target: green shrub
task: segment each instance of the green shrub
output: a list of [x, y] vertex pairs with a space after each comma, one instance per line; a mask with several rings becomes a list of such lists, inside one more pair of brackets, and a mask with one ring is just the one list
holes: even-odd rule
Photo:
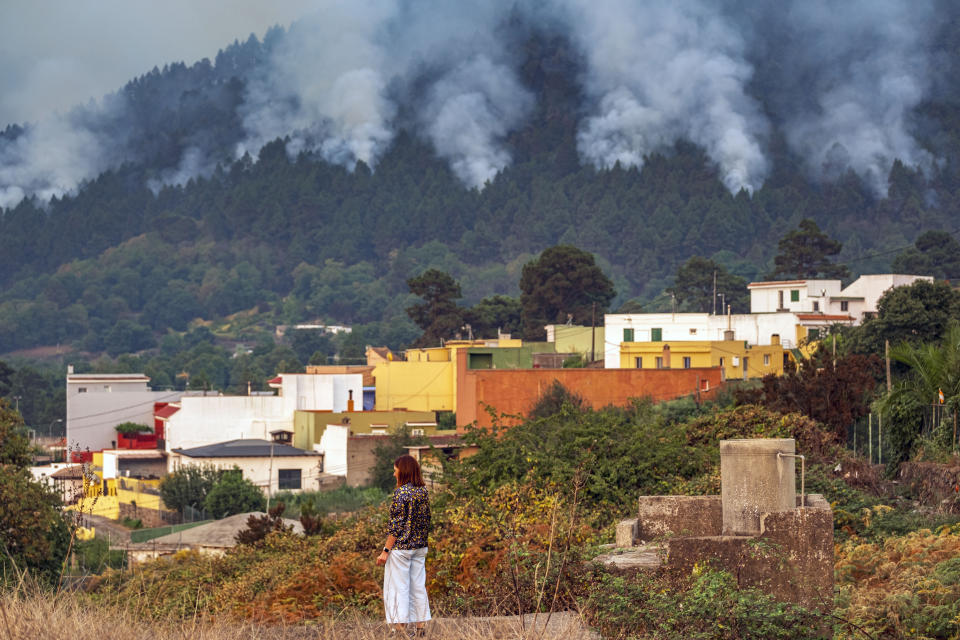
[[216, 518], [223, 518], [235, 514], [256, 511], [264, 511], [266, 507], [266, 498], [260, 489], [250, 480], [243, 478], [239, 468], [224, 473], [210, 491], [204, 502], [204, 508]]
[[686, 584], [668, 585], [665, 580], [643, 572], [631, 575], [615, 575], [600, 568], [587, 575], [589, 585], [581, 605], [588, 622], [608, 638], [655, 638], [667, 640], [686, 640], [692, 638], [731, 639], [804, 639], [824, 637], [821, 615], [792, 604], [779, 602], [756, 589], [739, 589], [730, 573], [712, 570], [696, 571]]

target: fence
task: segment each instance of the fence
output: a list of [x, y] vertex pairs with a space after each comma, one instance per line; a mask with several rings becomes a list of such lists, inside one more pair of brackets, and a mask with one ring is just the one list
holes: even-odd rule
[[[890, 461], [895, 457], [891, 447], [890, 422], [884, 419], [884, 415], [878, 412], [869, 414], [854, 423], [848, 431], [848, 446], [873, 463], [881, 464]], [[960, 448], [960, 417], [957, 412], [944, 405], [933, 404], [922, 407], [922, 414], [917, 422], [917, 437], [936, 440], [940, 444], [949, 444], [949, 448], [955, 452]]]

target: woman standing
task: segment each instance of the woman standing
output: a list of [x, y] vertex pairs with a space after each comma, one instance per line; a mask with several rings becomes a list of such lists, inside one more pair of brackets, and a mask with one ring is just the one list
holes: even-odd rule
[[416, 623], [416, 636], [425, 636], [425, 622], [431, 619], [428, 599], [425, 584], [425, 559], [427, 552], [427, 538], [431, 525], [431, 517], [428, 496], [419, 465], [415, 459], [408, 455], [402, 455], [394, 463], [394, 475], [396, 479], [396, 487], [390, 509], [390, 518], [386, 542], [377, 560], [377, 565], [386, 565], [383, 589], [386, 621], [400, 631], [410, 622]]

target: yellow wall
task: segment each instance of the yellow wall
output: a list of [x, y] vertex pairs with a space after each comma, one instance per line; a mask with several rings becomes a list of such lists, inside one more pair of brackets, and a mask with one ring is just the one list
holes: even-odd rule
[[380, 411], [391, 411], [401, 408], [411, 411], [456, 411], [455, 380], [455, 361], [425, 361], [395, 361], [377, 365], [374, 370], [376, 381], [376, 397], [375, 410]]
[[[748, 346], [743, 341], [679, 341], [675, 342], [626, 342], [621, 344], [620, 368], [636, 368], [636, 358], [642, 358], [642, 369], [656, 369], [656, 357], [663, 357], [663, 347], [668, 343], [670, 347], [670, 367], [675, 369], [684, 367], [683, 357], [689, 357], [691, 368], [721, 366], [721, 358], [726, 379], [743, 379], [743, 358], [747, 357], [747, 378], [757, 378], [770, 374], [783, 375], [783, 349], [780, 345]], [[764, 365], [764, 356], [768, 356], [769, 364]], [[733, 364], [736, 357], [738, 364]]]
[[605, 347], [604, 340], [605, 335], [603, 326], [596, 327], [595, 331], [590, 327], [571, 325], [558, 325], [554, 327], [555, 337], [555, 347], [557, 353], [577, 353], [589, 355], [592, 347], [596, 358], [602, 360]]

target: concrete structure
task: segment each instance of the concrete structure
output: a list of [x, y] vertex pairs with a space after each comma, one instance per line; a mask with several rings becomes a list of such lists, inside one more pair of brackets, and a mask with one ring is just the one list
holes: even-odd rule
[[662, 569], [679, 576], [688, 576], [695, 566], [708, 564], [726, 570], [735, 576], [739, 586], [758, 588], [780, 600], [795, 602], [807, 607], [827, 611], [833, 607], [833, 515], [829, 504], [821, 495], [796, 496], [796, 479], [785, 459], [776, 455], [794, 451], [793, 440], [730, 441], [724, 446], [726, 463], [721, 462], [721, 484], [728, 489], [720, 496], [640, 496], [637, 517], [620, 522], [617, 527], [616, 551], [597, 559], [622, 569]]
[[363, 387], [361, 374], [323, 375], [299, 374], [283, 374], [275, 384], [279, 389], [279, 396], [229, 396], [183, 397], [180, 402], [180, 409], [165, 419], [166, 451], [190, 448], [233, 439], [269, 439], [271, 431], [294, 431], [294, 415], [297, 410], [347, 411], [352, 402], [359, 405]]
[[294, 417], [294, 425], [293, 446], [303, 449], [309, 450], [319, 443], [328, 424], [349, 425], [351, 435], [386, 435], [394, 433], [403, 426], [408, 426], [415, 435], [433, 435], [437, 430], [436, 413], [429, 411], [369, 411], [339, 412], [317, 411], [296, 411]]
[[324, 470], [324, 457], [317, 452], [301, 450], [291, 446], [261, 439], [241, 439], [186, 449], [175, 449], [170, 452], [167, 471], [171, 472], [188, 465], [203, 466], [207, 465], [226, 470], [239, 468], [245, 478], [257, 485], [269, 496], [281, 491], [290, 491], [296, 493], [306, 490], [317, 490], [320, 486], [319, 479]]
[[778, 344], [752, 346], [743, 341], [729, 340], [725, 341], [629, 342], [620, 344], [620, 357], [619, 368], [658, 369], [720, 367], [725, 379], [737, 379], [758, 378], [769, 374], [782, 375], [788, 353]]
[[[719, 367], [678, 369], [531, 369], [497, 370], [468, 369], [467, 352], [459, 354], [460, 383], [458, 389], [457, 429], [475, 422], [480, 426], [488, 427], [493, 424], [486, 407], [493, 407], [498, 414], [525, 415], [556, 380], [571, 392], [581, 395], [588, 405], [597, 408], [609, 405], [625, 406], [632, 398], [648, 397], [660, 401], [691, 395], [703, 400], [711, 398], [724, 381]], [[517, 421], [507, 417], [501, 424], [513, 424]]]
[[70, 365], [66, 378], [66, 435], [68, 448], [72, 451], [99, 450], [116, 446], [117, 436], [115, 426], [127, 421], [153, 426], [154, 404], [158, 402], [171, 402], [179, 400], [184, 393], [179, 391], [153, 391], [148, 386], [150, 378], [142, 374], [74, 374]]
[[335, 425], [331, 424], [326, 426], [320, 442], [314, 448], [323, 454], [325, 462], [324, 473], [320, 483], [324, 486], [338, 482], [342, 482], [351, 487], [367, 486], [373, 477], [371, 473], [376, 462], [375, 449], [389, 442], [390, 436], [384, 435], [351, 435], [350, 425]]
[[854, 319], [854, 323], [859, 324], [870, 314], [876, 313], [878, 301], [887, 290], [899, 286], [907, 286], [919, 280], [933, 281], [932, 277], [927, 276], [896, 274], [875, 274], [861, 276], [844, 289], [840, 280], [813, 279], [780, 281], [752, 282], [748, 286], [751, 296], [751, 313], [768, 313], [782, 311], [789, 311], [800, 314], [851, 315]]
[[761, 514], [792, 510], [796, 506], [795, 473], [795, 444], [793, 439], [740, 439], [720, 441], [721, 473], [722, 535], [758, 535], [761, 530]]
[[428, 487], [433, 488], [439, 487], [443, 469], [444, 460], [457, 460], [469, 457], [477, 453], [478, 447], [464, 444], [459, 435], [446, 435], [431, 438], [429, 444], [423, 445], [412, 445], [406, 447], [407, 453], [417, 461], [421, 468], [423, 478]]

